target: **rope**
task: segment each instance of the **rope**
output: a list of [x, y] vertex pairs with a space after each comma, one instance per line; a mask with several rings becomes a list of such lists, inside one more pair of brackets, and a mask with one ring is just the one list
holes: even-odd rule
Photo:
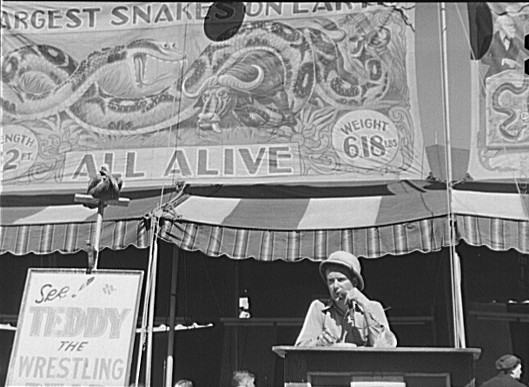
[[[163, 182], [160, 193], [160, 199], [158, 208], [154, 209], [151, 214], [151, 242], [149, 250], [149, 258], [147, 280], [145, 291], [140, 339], [139, 346], [138, 363], [136, 371], [136, 375], [135, 386], [138, 387], [141, 364], [142, 354], [146, 339], [146, 327], [148, 319], [149, 328], [147, 338], [147, 352], [146, 387], [150, 386], [151, 382], [152, 337], [152, 329], [154, 317], [155, 293], [157, 266], [159, 225], [160, 219], [157, 215], [164, 206], [164, 200], [165, 182]], [[179, 99], [176, 94], [173, 99], [172, 110], [171, 116], [174, 116], [175, 109], [180, 113], [181, 107], [181, 96]], [[187, 19], [184, 28], [183, 50], [186, 54], [186, 48], [188, 29]], [[186, 61], [184, 61], [181, 67], [181, 73], [180, 78], [183, 79], [183, 74], [185, 73]], [[180, 197], [184, 192], [185, 184], [183, 184], [180, 191], [177, 194], [176, 198]], [[177, 149], [178, 139], [178, 134], [175, 137], [175, 150]], [[178, 80], [174, 82], [175, 90], [178, 85]], [[173, 176], [173, 185], [177, 182]], [[168, 130], [169, 136], [172, 130]]]
[[[180, 91], [180, 98], [174, 97], [173, 102], [172, 108], [172, 112], [171, 116], [174, 116], [174, 112], [176, 107], [179, 115], [180, 115], [182, 103], [182, 99], [181, 90]], [[185, 56], [187, 53], [188, 28], [188, 21], [186, 18], [184, 26], [183, 51]], [[186, 69], [187, 59], [182, 62], [181, 68], [181, 72], [180, 79], [183, 81], [179, 84], [178, 80], [174, 82], [175, 89], [176, 91], [177, 86], [182, 86], [184, 80], [184, 76]], [[179, 121], [176, 125], [175, 146], [174, 145], [175, 152], [178, 148], [178, 142], [179, 138], [178, 134], [179, 126]], [[174, 174], [172, 177], [172, 185], [175, 186], [177, 180]], [[162, 201], [160, 199], [160, 206], [162, 205]], [[169, 135], [171, 132], [169, 129]], [[162, 191], [163, 193], [163, 186]]]

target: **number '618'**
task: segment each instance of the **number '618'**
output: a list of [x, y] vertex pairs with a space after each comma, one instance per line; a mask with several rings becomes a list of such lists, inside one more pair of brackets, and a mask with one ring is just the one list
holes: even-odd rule
[[384, 141], [382, 137], [378, 135], [373, 135], [371, 136], [360, 136], [359, 138], [355, 136], [349, 136], [344, 139], [343, 147], [346, 154], [351, 158], [364, 157], [364, 158], [377, 157], [383, 157], [386, 153], [386, 148], [384, 145]]

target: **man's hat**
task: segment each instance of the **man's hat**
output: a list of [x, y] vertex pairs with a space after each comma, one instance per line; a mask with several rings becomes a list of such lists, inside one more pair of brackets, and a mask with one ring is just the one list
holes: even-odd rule
[[355, 276], [358, 280], [358, 289], [361, 290], [364, 288], [364, 281], [361, 275], [361, 266], [359, 261], [357, 257], [349, 252], [343, 251], [336, 251], [331, 253], [328, 258], [324, 261], [320, 263], [319, 267], [320, 273], [324, 281], [327, 282], [326, 273], [326, 268], [333, 265], [345, 267], [350, 272], [349, 278], [352, 280]]
[[495, 363], [495, 365], [497, 370], [508, 370], [514, 367], [519, 363], [522, 361], [519, 358], [515, 356], [510, 354], [506, 354], [499, 358]]

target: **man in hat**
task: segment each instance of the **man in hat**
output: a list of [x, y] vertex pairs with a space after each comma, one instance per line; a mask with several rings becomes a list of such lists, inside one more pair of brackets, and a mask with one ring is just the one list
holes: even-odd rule
[[299, 346], [328, 346], [332, 345], [355, 346], [388, 347], [396, 347], [398, 341], [390, 328], [384, 309], [380, 303], [369, 299], [362, 291], [364, 287], [364, 281], [361, 275], [361, 266], [357, 257], [347, 251], [335, 251], [324, 261], [319, 266], [320, 274], [328, 287], [331, 299], [326, 302], [316, 300], [311, 303], [302, 328], [295, 344]]
[[489, 49], [482, 59], [482, 63], [490, 65], [485, 75], [484, 79], [504, 71], [512, 69], [521, 68], [523, 62], [518, 60], [519, 53], [524, 50], [522, 40], [517, 35], [515, 22], [512, 16], [506, 13], [497, 17], [496, 21], [497, 31], [493, 36]]
[[525, 387], [527, 386], [519, 381], [522, 371], [521, 359], [511, 354], [506, 354], [499, 358], [495, 363], [496, 369], [500, 372], [496, 376], [490, 379], [483, 384], [482, 387]]

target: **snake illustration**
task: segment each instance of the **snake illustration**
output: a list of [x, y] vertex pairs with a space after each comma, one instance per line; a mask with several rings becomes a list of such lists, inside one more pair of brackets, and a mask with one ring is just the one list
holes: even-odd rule
[[[512, 129], [508, 127], [517, 119], [518, 115], [514, 109], [501, 105], [499, 99], [504, 92], [509, 92], [516, 95], [522, 94], [528, 90], [529, 86], [529, 77], [524, 77], [522, 85], [518, 87], [511, 83], [507, 82], [502, 84], [493, 92], [492, 99], [492, 107], [496, 112], [504, 114], [508, 116], [505, 120], [501, 122], [498, 129], [502, 136], [509, 140], [514, 141], [519, 139], [522, 133], [528, 126], [518, 126]], [[529, 108], [529, 93], [526, 102]]]
[[47, 45], [29, 45], [12, 51], [3, 58], [2, 65], [2, 83], [6, 88], [8, 96], [2, 95], [2, 106], [5, 113], [18, 119], [29, 120], [46, 117], [67, 109], [83, 97], [86, 91], [94, 85], [104, 72], [125, 64], [132, 68], [135, 75], [136, 84], [140, 87], [145, 85], [144, 77], [147, 58], [154, 58], [161, 61], [181, 62], [184, 57], [174, 44], [145, 39], [140, 39], [132, 42], [127, 45], [101, 49], [90, 54], [86, 59], [79, 63], [71, 57], [58, 48]]
[[[173, 82], [154, 92], [144, 95], [116, 95], [100, 86], [98, 81], [108, 71], [125, 63], [133, 69], [137, 85], [141, 88], [148, 57], [174, 62], [181, 66], [185, 57], [173, 44], [141, 39], [129, 44], [95, 51], [79, 63], [56, 47], [41, 45], [26, 46], [7, 54], [3, 59], [2, 80], [5, 91], [1, 101], [4, 114], [14, 120], [40, 119], [66, 110], [80, 126], [102, 134], [145, 134], [172, 126], [196, 116], [199, 112], [197, 91], [207, 83], [238, 65], [243, 55], [246, 61], [255, 51], [275, 57], [284, 78], [283, 88], [288, 114], [273, 113], [278, 108], [260, 101], [247, 106], [247, 111], [259, 112], [264, 107], [276, 117], [293, 116], [313, 97], [318, 97], [327, 104], [340, 107], [364, 106], [382, 100], [389, 87], [389, 66], [384, 45], [390, 41], [381, 34], [376, 46], [373, 32], [352, 26], [341, 41], [334, 39], [324, 30], [307, 27], [296, 28], [275, 20], [245, 23], [235, 36], [226, 41], [210, 43], [193, 62], [190, 67]], [[354, 43], [355, 47], [347, 49], [348, 45]], [[275, 119], [281, 125], [281, 119]]]

